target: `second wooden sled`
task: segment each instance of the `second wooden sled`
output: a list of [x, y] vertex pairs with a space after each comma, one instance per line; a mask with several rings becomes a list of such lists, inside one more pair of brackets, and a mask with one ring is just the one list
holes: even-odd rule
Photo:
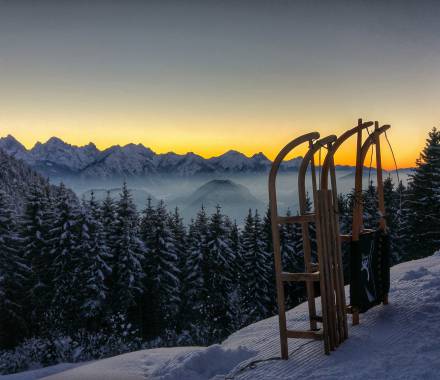
[[[329, 151], [325, 159], [322, 169], [322, 188], [328, 188], [328, 174], [333, 164], [333, 157], [339, 147], [351, 136], [357, 134], [356, 164], [353, 215], [351, 234], [347, 235], [340, 235], [340, 239], [350, 243], [350, 306], [346, 309], [353, 315], [353, 325], [359, 324], [359, 313], [365, 311], [381, 302], [388, 303], [389, 279], [388, 248], [388, 238], [386, 228], [381, 156], [380, 141], [380, 135], [390, 128], [389, 124], [379, 127], [379, 123], [375, 121], [375, 129], [362, 144], [362, 131], [373, 125], [373, 122], [363, 122], [359, 118], [357, 126], [341, 135]], [[363, 212], [362, 187], [363, 169], [366, 156], [369, 150], [374, 145], [376, 149], [376, 162], [378, 205], [380, 218], [378, 229], [365, 229], [363, 225]], [[375, 281], [370, 281], [371, 290], [365, 280], [365, 275]], [[332, 188], [336, 189], [336, 184], [332, 184]]]

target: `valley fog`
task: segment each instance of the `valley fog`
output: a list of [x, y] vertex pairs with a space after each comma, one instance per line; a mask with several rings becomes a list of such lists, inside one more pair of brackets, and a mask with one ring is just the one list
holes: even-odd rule
[[[153, 204], [163, 200], [170, 211], [177, 206], [185, 222], [189, 222], [203, 205], [208, 214], [214, 212], [217, 205], [221, 206], [222, 212], [241, 225], [250, 208], [258, 211], [262, 216], [266, 212], [268, 201], [268, 174], [231, 174], [221, 175], [217, 173], [212, 175], [202, 175], [182, 178], [178, 177], [152, 177], [144, 179], [126, 179], [127, 184], [132, 193], [133, 199], [139, 211], [143, 211], [150, 197]], [[53, 183], [61, 181], [73, 189], [79, 198], [89, 198], [92, 191], [98, 200], [104, 199], [109, 191], [111, 198], [118, 199], [123, 179], [101, 180], [80, 180], [65, 178], [52, 178]], [[296, 170], [289, 173], [279, 173], [277, 183], [277, 194], [279, 213], [285, 213], [289, 209], [294, 215], [298, 210], [298, 173]], [[337, 168], [337, 179], [338, 193], [346, 194], [352, 190], [354, 185], [354, 168]], [[375, 182], [376, 171], [365, 169], [363, 180], [364, 189], [368, 186], [369, 181]], [[399, 170], [399, 179], [406, 184], [410, 170]], [[394, 185], [398, 183], [396, 172], [384, 172], [384, 179], [391, 175]], [[306, 178], [307, 193], [311, 194], [311, 176], [309, 172]], [[319, 169], [316, 176], [319, 181]]]

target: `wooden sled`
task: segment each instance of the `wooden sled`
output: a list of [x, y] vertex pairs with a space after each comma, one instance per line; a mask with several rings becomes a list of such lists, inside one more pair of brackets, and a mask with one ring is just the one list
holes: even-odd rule
[[[370, 302], [371, 306], [378, 303], [379, 298], [385, 305], [388, 301], [389, 279], [389, 266], [387, 260], [387, 242], [385, 212], [382, 171], [380, 143], [380, 135], [390, 128], [389, 124], [379, 127], [378, 122], [375, 122], [375, 128], [362, 145], [362, 131], [368, 127], [373, 125], [373, 122], [363, 122], [359, 118], [357, 126], [340, 136], [329, 151], [326, 157], [322, 168], [321, 187], [324, 189], [328, 187], [328, 174], [333, 164], [333, 157], [338, 148], [350, 137], [357, 134], [356, 164], [355, 181], [355, 192], [353, 212], [352, 232], [348, 235], [341, 235], [340, 240], [351, 243], [351, 250], [350, 259], [351, 263], [350, 298], [351, 304], [347, 309], [349, 313], [352, 313], [352, 321], [354, 326], [359, 323], [359, 311], [366, 311], [365, 302], [358, 301], [362, 294], [359, 288], [359, 266], [363, 264], [358, 261], [362, 259], [362, 250], [375, 244], [375, 249], [379, 250], [381, 259], [375, 265], [382, 278], [381, 290], [376, 295], [375, 300]], [[364, 228], [363, 220], [362, 184], [363, 172], [363, 168], [366, 156], [370, 148], [374, 144], [376, 151], [378, 207], [380, 215], [380, 220], [378, 229], [373, 230]], [[336, 183], [331, 186], [336, 190]], [[337, 199], [335, 203], [337, 206]]]
[[[339, 243], [339, 224], [332, 190], [318, 188], [314, 158], [315, 153], [322, 148], [330, 149], [331, 145], [337, 139], [334, 135], [318, 140], [320, 134], [316, 132], [301, 136], [287, 144], [274, 160], [269, 177], [269, 200], [271, 216], [274, 251], [281, 350], [281, 358], [288, 359], [288, 338], [315, 339], [322, 339], [324, 343], [324, 350], [327, 355], [338, 346], [348, 335], [343, 277]], [[290, 152], [303, 143], [308, 143], [309, 149], [302, 160], [298, 173], [299, 216], [279, 216], [277, 209], [276, 184], [276, 177], [281, 163]], [[305, 272], [301, 273], [290, 273], [282, 271], [279, 226], [288, 223], [299, 223], [302, 228], [302, 232]], [[289, 330], [286, 323], [285, 306], [284, 282], [306, 282], [309, 316], [310, 330], [305, 331]], [[309, 166], [312, 178], [313, 212], [308, 212], [306, 206], [306, 194], [305, 177]], [[316, 227], [317, 243], [317, 263], [312, 262], [312, 252], [309, 233], [309, 223], [314, 223]], [[319, 282], [321, 306], [321, 315], [317, 315], [314, 283]], [[334, 176], [334, 167], [332, 166], [332, 183], [336, 183]], [[322, 328], [318, 329], [318, 323], [322, 324]]]

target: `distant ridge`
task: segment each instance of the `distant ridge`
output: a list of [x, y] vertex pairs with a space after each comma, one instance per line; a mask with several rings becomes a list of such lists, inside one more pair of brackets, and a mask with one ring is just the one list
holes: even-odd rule
[[265, 210], [265, 203], [255, 197], [247, 187], [234, 181], [227, 179], [215, 179], [203, 184], [187, 196], [179, 199], [175, 199], [172, 203], [177, 205], [182, 211], [184, 217], [193, 217], [199, 211], [202, 206], [210, 213], [214, 211], [217, 206], [221, 206], [223, 212], [230, 217], [237, 220], [241, 220], [244, 214], [245, 216], [249, 209]]
[[[31, 149], [27, 149], [16, 139], [11, 134], [0, 139], [0, 148], [15, 158], [22, 160], [41, 174], [53, 178], [62, 178], [71, 177], [85, 179], [91, 178], [96, 179], [138, 178], [154, 176], [166, 176], [171, 175], [184, 177], [207, 174], [263, 173], [270, 171], [271, 161], [261, 152], [249, 157], [238, 151], [230, 150], [219, 156], [206, 159], [194, 153], [178, 154], [171, 152], [163, 154], [158, 154], [141, 144], [115, 145], [100, 151], [93, 142], [83, 146], [71, 145], [56, 137], [52, 137], [44, 143], [37, 142]], [[281, 170], [297, 170], [302, 157], [298, 157], [283, 162]]]

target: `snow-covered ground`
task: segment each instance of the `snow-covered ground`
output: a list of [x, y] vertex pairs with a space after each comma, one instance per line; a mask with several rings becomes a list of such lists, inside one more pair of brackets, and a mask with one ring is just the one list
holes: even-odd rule
[[[392, 268], [390, 302], [388, 306], [378, 306], [361, 316], [361, 323], [357, 326], [350, 326], [349, 339], [329, 356], [324, 355], [322, 342], [293, 339], [289, 340], [290, 359], [286, 361], [279, 360], [278, 322], [276, 317], [260, 321], [233, 334], [221, 344], [208, 347], [189, 347], [154, 349], [135, 352], [91, 363], [68, 370], [62, 365], [40, 370], [9, 376], [2, 378], [24, 380], [42, 378], [54, 380], [135, 379], [181, 380], [188, 379], [295, 379], [440, 379], [440, 253], [431, 257], [401, 264]], [[305, 303], [287, 312], [289, 327], [307, 328], [307, 308]], [[45, 378], [47, 370], [62, 371]]]

